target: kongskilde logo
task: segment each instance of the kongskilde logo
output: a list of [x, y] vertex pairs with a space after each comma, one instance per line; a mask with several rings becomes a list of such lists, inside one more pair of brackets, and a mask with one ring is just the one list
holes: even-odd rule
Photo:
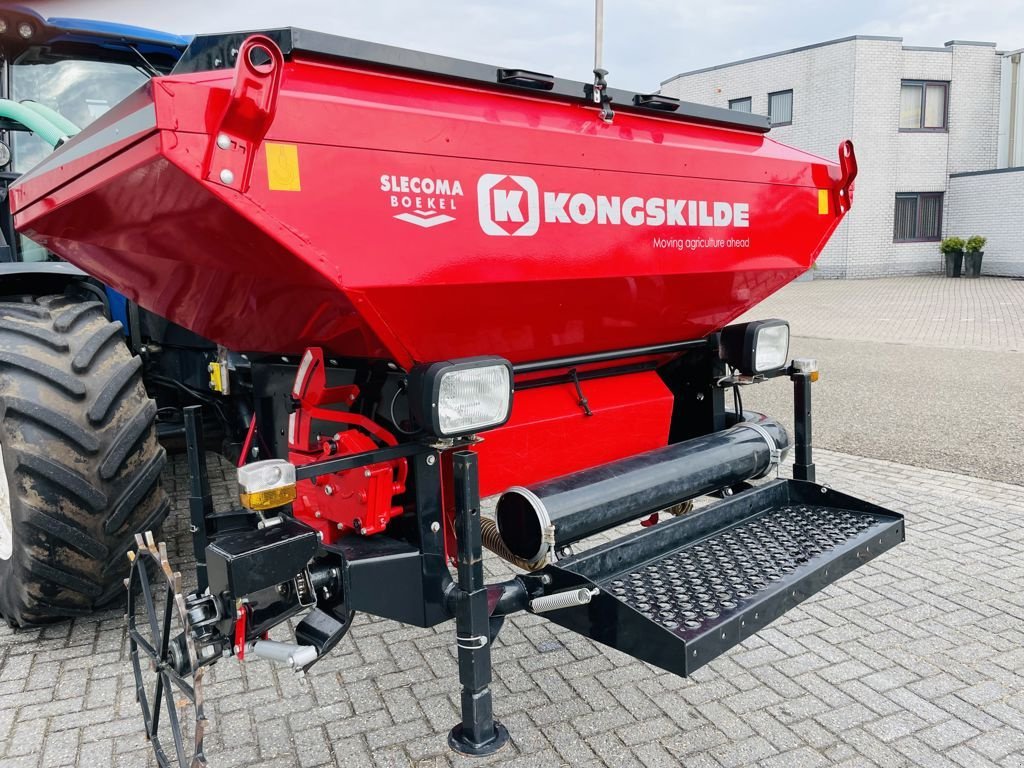
[[537, 184], [534, 180], [525, 176], [500, 174], [484, 174], [479, 180], [477, 185], [479, 222], [485, 234], [496, 236], [532, 236], [538, 231], [540, 220], [540, 196]]
[[502, 174], [483, 174], [477, 185], [479, 222], [485, 234], [495, 236], [528, 236], [536, 234], [542, 220], [545, 224], [610, 225], [665, 227], [749, 228], [749, 204], [741, 202], [613, 195], [592, 195], [585, 192], [545, 191], [542, 196], [536, 182], [528, 176]]

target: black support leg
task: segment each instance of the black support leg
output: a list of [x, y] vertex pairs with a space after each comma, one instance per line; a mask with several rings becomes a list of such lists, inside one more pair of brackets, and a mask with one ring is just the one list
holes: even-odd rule
[[189, 406], [184, 409], [184, 416], [189, 472], [189, 494], [190, 528], [192, 535], [196, 563], [198, 594], [204, 594], [209, 586], [206, 559], [206, 549], [208, 542], [207, 517], [214, 510], [207, 472], [201, 406]]
[[461, 704], [462, 722], [454, 727], [449, 735], [449, 744], [454, 751], [469, 755], [481, 756], [492, 754], [508, 742], [508, 730], [493, 718], [492, 695], [489, 686], [492, 678], [488, 600], [483, 575], [479, 496], [476, 455], [469, 451], [458, 451], [453, 456], [454, 493], [458, 546], [458, 596], [456, 608], [456, 626], [459, 672], [462, 689]]
[[812, 402], [811, 387], [814, 374], [807, 372], [795, 372], [791, 376], [794, 386], [794, 460], [793, 475], [794, 479], [815, 482], [816, 478], [816, 472], [812, 454]]

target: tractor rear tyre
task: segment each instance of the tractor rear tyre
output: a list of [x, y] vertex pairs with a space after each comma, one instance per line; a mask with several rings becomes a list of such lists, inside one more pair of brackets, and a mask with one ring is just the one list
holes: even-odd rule
[[141, 378], [141, 360], [128, 352], [120, 323], [107, 321], [102, 302], [70, 295], [0, 298], [0, 614], [13, 626], [37, 624], [89, 613], [122, 597], [129, 564], [125, 553], [134, 546], [134, 533], [158, 529], [169, 511], [169, 502], [159, 483], [167, 455], [156, 439], [154, 423], [157, 406], [147, 396]]

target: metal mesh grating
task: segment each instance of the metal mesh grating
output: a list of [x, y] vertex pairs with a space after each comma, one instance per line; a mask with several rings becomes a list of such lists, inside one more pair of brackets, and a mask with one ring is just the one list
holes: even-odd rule
[[704, 624], [738, 608], [740, 603], [826, 551], [838, 546], [871, 527], [876, 521], [872, 516], [839, 509], [808, 505], [787, 505], [773, 510], [635, 570], [604, 582], [600, 586], [659, 625], [678, 634], [700, 630]]

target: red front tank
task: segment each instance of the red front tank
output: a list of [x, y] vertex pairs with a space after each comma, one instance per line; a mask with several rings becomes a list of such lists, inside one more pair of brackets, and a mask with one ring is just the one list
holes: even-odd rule
[[699, 338], [721, 327], [810, 267], [846, 211], [855, 164], [847, 143], [841, 166], [777, 143], [748, 125], [675, 116], [618, 103], [610, 124], [591, 101], [434, 72], [390, 65], [296, 42], [291, 29], [282, 55], [267, 37], [254, 46], [265, 61], [242, 52], [235, 69], [180, 73], [155, 79], [23, 177], [10, 193], [19, 229], [143, 306], [235, 350], [289, 353], [320, 345], [337, 355], [390, 358], [401, 365], [489, 353], [524, 362]]

